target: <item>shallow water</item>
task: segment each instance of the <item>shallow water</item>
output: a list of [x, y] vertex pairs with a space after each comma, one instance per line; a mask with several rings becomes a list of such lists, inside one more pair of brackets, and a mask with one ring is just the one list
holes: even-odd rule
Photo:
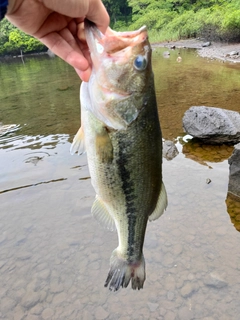
[[[160, 117], [164, 139], [175, 141], [180, 154], [171, 161], [163, 160], [163, 172], [169, 203], [166, 213], [158, 220], [148, 225], [144, 249], [147, 277], [142, 291], [132, 291], [130, 287], [114, 293], [103, 287], [107, 274], [111, 252], [117, 245], [117, 235], [103, 230], [89, 213], [94, 197], [87, 166], [86, 156], [73, 156], [69, 154], [70, 143], [79, 126], [79, 81], [73, 70], [59, 59], [39, 58], [25, 58], [25, 64], [15, 61], [0, 65], [0, 121], [4, 125], [14, 124], [19, 125], [0, 137], [0, 319], [122, 319], [147, 319], [182, 320], [195, 319], [238, 320], [240, 312], [239, 287], [240, 283], [240, 253], [239, 248], [240, 234], [237, 230], [239, 210], [227, 197], [229, 168], [227, 160], [233, 151], [231, 146], [208, 146], [189, 141], [182, 131], [181, 121], [184, 111], [193, 105], [215, 106], [240, 111], [239, 66], [199, 58], [195, 51], [181, 50], [182, 63], [176, 62], [178, 52], [172, 50], [169, 58], [163, 58], [164, 49], [153, 48], [153, 63]], [[208, 178], [212, 183], [206, 184]]]

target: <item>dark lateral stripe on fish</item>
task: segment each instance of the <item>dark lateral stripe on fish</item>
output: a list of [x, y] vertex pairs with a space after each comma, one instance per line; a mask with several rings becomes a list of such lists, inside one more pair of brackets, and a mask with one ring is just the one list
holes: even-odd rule
[[118, 168], [120, 176], [122, 182], [122, 186], [125, 197], [126, 203], [126, 212], [128, 220], [128, 257], [130, 261], [134, 254], [135, 231], [136, 223], [136, 210], [135, 206], [134, 201], [136, 197], [133, 192], [134, 192], [134, 185], [131, 179], [130, 171], [127, 169], [128, 159], [128, 154], [126, 151], [132, 142], [128, 141], [124, 141], [119, 138], [119, 153], [117, 159]]

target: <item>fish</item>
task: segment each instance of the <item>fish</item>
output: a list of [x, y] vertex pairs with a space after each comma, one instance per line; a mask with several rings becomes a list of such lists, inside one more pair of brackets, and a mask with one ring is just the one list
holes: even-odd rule
[[148, 38], [147, 29], [144, 25], [138, 30], [126, 32], [117, 32], [109, 28], [105, 34], [101, 33], [93, 23], [85, 20], [85, 34], [92, 62], [92, 72], [88, 82], [82, 82], [80, 90], [81, 118], [81, 127], [74, 138], [71, 148], [71, 153], [81, 154], [86, 152], [91, 180], [96, 196], [91, 211], [93, 215], [101, 225], [110, 230], [116, 230], [118, 235], [118, 246], [112, 253], [110, 260], [110, 268], [104, 286], [115, 292], [121, 287], [126, 288], [131, 281], [132, 289], [142, 289], [146, 277], [145, 270], [145, 261], [143, 253], [143, 247], [147, 223], [160, 217], [163, 213], [167, 206], [167, 194], [162, 178], [162, 137], [158, 113], [151, 60], [151, 48]]

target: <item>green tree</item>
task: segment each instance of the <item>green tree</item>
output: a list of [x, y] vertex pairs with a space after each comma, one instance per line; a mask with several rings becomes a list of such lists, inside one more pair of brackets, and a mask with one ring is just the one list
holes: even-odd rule
[[128, 6], [128, 1], [126, 0], [103, 0], [103, 2], [109, 14], [112, 23], [116, 23], [116, 21], [122, 17], [124, 18], [131, 15], [132, 11], [131, 12], [131, 7]]
[[6, 19], [3, 19], [0, 24], [0, 54], [4, 55], [9, 54], [20, 54], [21, 51], [25, 53], [32, 52], [40, 52], [47, 49], [46, 48], [46, 47], [36, 39], [26, 34], [15, 27]]

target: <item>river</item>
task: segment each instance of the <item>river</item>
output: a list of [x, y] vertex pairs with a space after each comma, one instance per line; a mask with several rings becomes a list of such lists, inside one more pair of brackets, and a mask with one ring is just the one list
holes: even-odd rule
[[[233, 148], [229, 146], [210, 146], [191, 142], [182, 129], [182, 116], [190, 106], [206, 105], [240, 111], [240, 69], [237, 65], [213, 61], [198, 57], [195, 50], [180, 49], [181, 63], [177, 63], [178, 51], [170, 51], [170, 56], [164, 54], [165, 48], [153, 48], [153, 65], [160, 120], [164, 139], [174, 141], [180, 153], [171, 161], [163, 160], [163, 176], [167, 191], [169, 205], [163, 216], [156, 221], [148, 224], [144, 248], [146, 264], [146, 279], [143, 290], [133, 291], [130, 287], [114, 293], [103, 287], [108, 271], [111, 252], [117, 245], [117, 235], [102, 229], [89, 212], [95, 196], [89, 176], [86, 156], [71, 156], [69, 151], [72, 140], [79, 127], [79, 80], [72, 68], [58, 58], [40, 57], [25, 57], [23, 62], [17, 59], [0, 63], [0, 123], [11, 126], [0, 138], [0, 318], [6, 320], [48, 319], [65, 320], [117, 319], [126, 320], [139, 319], [187, 320], [194, 319], [217, 320], [238, 320], [240, 312], [239, 288], [240, 284], [240, 234], [237, 230], [240, 222], [228, 214], [227, 196], [229, 169], [227, 158], [231, 155]], [[240, 209], [233, 203], [236, 212]]]

